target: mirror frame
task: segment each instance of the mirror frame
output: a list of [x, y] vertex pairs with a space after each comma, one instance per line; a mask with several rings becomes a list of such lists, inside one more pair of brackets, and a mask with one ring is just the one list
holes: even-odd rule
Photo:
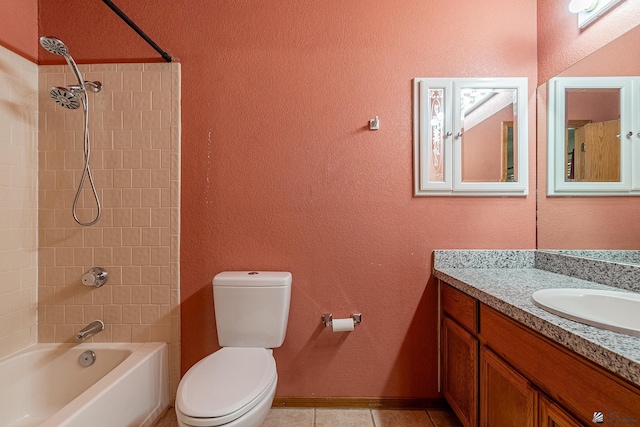
[[[548, 95], [547, 150], [548, 156], [547, 169], [547, 196], [613, 196], [638, 195], [630, 193], [633, 189], [632, 176], [632, 144], [634, 137], [627, 137], [625, 129], [632, 129], [632, 105], [633, 79], [629, 77], [557, 77], [550, 80], [548, 86]], [[566, 89], [620, 89], [620, 117], [621, 136], [620, 153], [620, 182], [573, 182], [565, 180], [566, 162], [565, 144], [566, 132]]]
[[[527, 77], [507, 77], [505, 78], [414, 78], [414, 196], [527, 196], [529, 188], [529, 168], [528, 103], [529, 99]], [[512, 182], [466, 182], [462, 180], [462, 158], [460, 138], [452, 138], [461, 131], [459, 104], [460, 88], [470, 88], [515, 89], [517, 98], [513, 105], [514, 111], [514, 118], [517, 122], [514, 132], [517, 145], [517, 157], [518, 181]], [[449, 99], [445, 99], [444, 105], [454, 111], [445, 111], [444, 148], [444, 171], [445, 181], [434, 183], [428, 181], [429, 173], [430, 119], [424, 112], [428, 111], [428, 88], [444, 88], [444, 93]]]

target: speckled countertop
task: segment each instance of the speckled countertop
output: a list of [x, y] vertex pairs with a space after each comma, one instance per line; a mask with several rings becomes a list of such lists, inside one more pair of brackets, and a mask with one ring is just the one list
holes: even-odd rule
[[[585, 275], [584, 260], [573, 257], [558, 258], [539, 251], [444, 251], [434, 251], [434, 276], [444, 281], [493, 308], [514, 319], [610, 371], [640, 386], [640, 338], [593, 327], [554, 315], [534, 305], [530, 296], [537, 290], [549, 288], [583, 288], [608, 290], [633, 289], [638, 286], [637, 282], [629, 283], [622, 281], [614, 287], [565, 275], [576, 269], [575, 262]], [[608, 267], [617, 268], [594, 260], [591, 268], [605, 274]], [[551, 272], [561, 270], [564, 274]]]

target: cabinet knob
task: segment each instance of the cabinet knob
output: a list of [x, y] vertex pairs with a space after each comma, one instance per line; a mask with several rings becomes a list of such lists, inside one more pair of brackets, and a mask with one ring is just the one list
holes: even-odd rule
[[629, 131], [626, 135], [627, 138], [631, 138], [633, 136], [633, 132], [631, 131]]
[[[449, 132], [446, 132], [446, 137], [450, 137], [452, 136], [452, 132], [451, 131], [447, 131]], [[640, 131], [639, 134], [640, 136]]]
[[456, 136], [456, 138], [461, 138], [463, 136], [463, 132], [461, 131], [459, 131]]

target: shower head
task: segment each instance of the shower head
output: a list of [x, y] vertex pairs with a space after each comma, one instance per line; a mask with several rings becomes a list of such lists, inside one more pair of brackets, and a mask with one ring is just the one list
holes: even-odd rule
[[52, 87], [49, 92], [50, 97], [58, 104], [63, 107], [69, 109], [78, 109], [80, 106], [80, 99], [73, 89], [74, 88], [58, 87]]
[[79, 85], [83, 91], [86, 90], [83, 76], [74, 60], [69, 53], [67, 46], [60, 40], [54, 37], [48, 36], [43, 36], [39, 39], [42, 47], [50, 53], [63, 56], [75, 75]]
[[68, 56], [69, 54], [67, 46], [60, 40], [54, 37], [48, 36], [42, 36], [39, 40], [42, 47], [49, 52], [57, 55]]

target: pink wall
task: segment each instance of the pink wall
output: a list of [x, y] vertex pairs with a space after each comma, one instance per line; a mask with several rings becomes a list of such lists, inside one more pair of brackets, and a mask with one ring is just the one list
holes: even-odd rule
[[572, 91], [567, 93], [566, 101], [567, 115], [567, 120], [590, 120], [594, 122], [613, 120], [620, 118], [620, 94], [616, 88], [611, 90], [587, 91]]
[[504, 121], [513, 121], [514, 116], [513, 111], [513, 106], [508, 106], [482, 121], [470, 129], [466, 130], [463, 140], [462, 158], [463, 166], [463, 180], [479, 182], [485, 181], [490, 182], [499, 182], [502, 177], [502, 126]]
[[[210, 280], [218, 271], [240, 269], [291, 270], [294, 279], [288, 335], [282, 348], [275, 351], [279, 372], [278, 396], [437, 397], [437, 291], [431, 275], [433, 248], [535, 248], [535, 192], [524, 198], [412, 198], [412, 78], [418, 76], [524, 76], [529, 78], [530, 168], [534, 170], [536, 50], [536, 7], [533, 1], [498, 0], [491, 2], [358, 1], [300, 2], [240, 2], [202, 1], [157, 3], [122, 0], [117, 4], [182, 65], [182, 190], [181, 273], [183, 370], [217, 348]], [[111, 62], [158, 57], [99, 2], [40, 1], [40, 32], [56, 35], [67, 43], [78, 62]], [[364, 322], [351, 334], [332, 334], [320, 324], [320, 315], [327, 311], [339, 317], [362, 311]], [[368, 120], [379, 114], [382, 128], [375, 132], [368, 131]], [[74, 26], [68, 26], [68, 16], [74, 16]]]
[[561, 76], [633, 76], [640, 74], [640, 56], [637, 51], [640, 44], [640, 26], [636, 26], [616, 39], [586, 57], [559, 74]]
[[634, 1], [623, 1], [611, 10], [589, 26], [581, 30], [577, 25], [577, 15], [570, 13], [568, 9], [569, 1], [547, 0], [538, 0], [538, 84], [543, 83], [601, 47], [612, 41], [632, 28], [636, 27], [640, 21], [640, 2]]
[[34, 62], [37, 62], [38, 52], [38, 0], [0, 0], [0, 43], [5, 47]]

